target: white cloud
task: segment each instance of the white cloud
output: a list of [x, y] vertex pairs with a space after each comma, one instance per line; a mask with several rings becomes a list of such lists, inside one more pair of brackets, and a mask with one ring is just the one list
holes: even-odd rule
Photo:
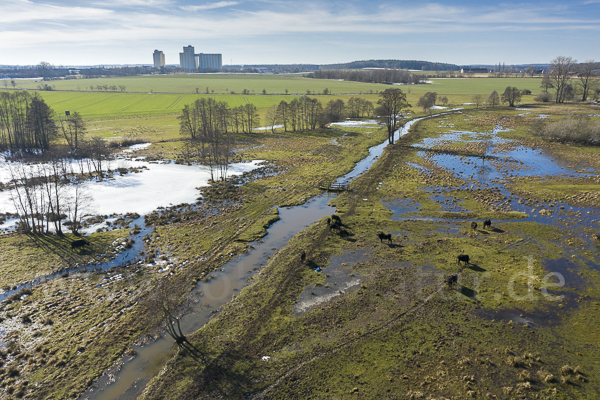
[[240, 4], [239, 2], [233, 1], [221, 1], [219, 2], [206, 4], [202, 5], [194, 6], [181, 6], [180, 8], [185, 11], [189, 11], [193, 12], [207, 10], [215, 9], [233, 6]]
[[76, 20], [80, 21], [87, 20], [93, 20], [97, 21], [108, 18], [114, 13], [110, 10], [85, 7], [67, 7], [36, 3], [26, 0], [5, 0], [0, 5], [0, 23], [11, 24], [13, 25], [18, 24], [26, 24], [32, 22], [45, 20], [55, 22], [69, 20]]

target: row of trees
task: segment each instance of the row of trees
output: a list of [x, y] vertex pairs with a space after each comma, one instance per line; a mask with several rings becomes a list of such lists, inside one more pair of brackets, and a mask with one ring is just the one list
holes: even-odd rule
[[[82, 159], [74, 164], [71, 159], [63, 158], [55, 158], [48, 162], [33, 164], [18, 163], [14, 164], [8, 163], [11, 176], [11, 197], [15, 208], [20, 218], [20, 229], [25, 232], [41, 233], [48, 232], [51, 227], [59, 234], [63, 234], [61, 221], [67, 218], [70, 229], [76, 233], [81, 225], [84, 208], [88, 205], [90, 200], [82, 188], [83, 174], [87, 163]], [[75, 164], [79, 166], [81, 175], [76, 174]]]
[[45, 150], [49, 149], [51, 143], [58, 135], [58, 129], [53, 118], [54, 114], [52, 110], [38, 94], [31, 95], [30, 92], [21, 91], [17, 92], [0, 92], [0, 149], [41, 150]]
[[[581, 95], [582, 101], [586, 101], [592, 91], [599, 86], [600, 64], [592, 60], [581, 63], [570, 57], [560, 56], [552, 60], [549, 73], [543, 77], [541, 86], [546, 92], [550, 89], [555, 89], [555, 103], [562, 103], [573, 98], [577, 89]], [[571, 84], [573, 79], [577, 80], [575, 85]]]
[[410, 71], [399, 69], [375, 69], [373, 70], [318, 70], [307, 75], [309, 77], [317, 79], [328, 79], [352, 81], [389, 84], [395, 83], [414, 84], [419, 84], [422, 78], [409, 72]]

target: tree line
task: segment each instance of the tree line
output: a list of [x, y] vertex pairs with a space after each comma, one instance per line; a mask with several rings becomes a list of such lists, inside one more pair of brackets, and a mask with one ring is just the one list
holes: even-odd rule
[[[75, 164], [71, 158], [63, 157], [56, 157], [42, 163], [28, 164], [24, 163], [8, 164], [11, 177], [11, 197], [20, 219], [19, 224], [19, 230], [23, 232], [42, 233], [48, 233], [52, 227], [55, 233], [63, 234], [62, 225], [68, 226], [72, 232], [77, 233], [82, 221], [85, 209], [88, 205], [90, 200], [82, 189], [83, 175], [86, 167], [84, 159], [80, 159]], [[61, 222], [66, 219], [65, 223]]]
[[392, 83], [417, 84], [425, 77], [413, 74], [406, 70], [398, 69], [373, 69], [371, 70], [318, 70], [306, 75], [307, 77], [317, 79], [326, 79], [351, 81], [371, 83], [392, 84]]
[[0, 150], [39, 150], [43, 151], [49, 149], [51, 142], [57, 138], [58, 134], [58, 128], [53, 118], [54, 112], [36, 92], [33, 96], [29, 92], [21, 91], [16, 92], [0, 92]]

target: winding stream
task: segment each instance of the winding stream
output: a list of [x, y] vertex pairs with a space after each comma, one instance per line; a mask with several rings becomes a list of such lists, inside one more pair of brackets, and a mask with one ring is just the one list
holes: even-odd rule
[[[249, 278], [259, 270], [277, 250], [285, 247], [291, 238], [311, 224], [333, 213], [335, 209], [326, 205], [331, 195], [322, 194], [311, 199], [303, 205], [280, 210], [280, 220], [270, 227], [268, 235], [259, 242], [253, 243], [254, 249], [247, 255], [241, 255], [230, 261], [211, 274], [214, 278], [207, 282], [200, 282], [196, 290], [202, 291], [201, 303], [211, 305], [207, 309], [197, 305], [182, 321], [182, 330], [185, 335], [193, 333], [209, 321], [214, 312], [226, 303], [245, 286], [249, 284]], [[96, 384], [82, 395], [81, 399], [99, 400], [126, 399], [135, 399], [142, 393], [149, 380], [156, 375], [173, 355], [174, 341], [169, 337], [164, 337], [152, 343], [144, 346], [133, 346], [138, 354], [132, 359], [123, 356], [121, 365], [103, 376]], [[369, 149], [369, 155], [358, 163], [352, 171], [338, 179], [338, 182], [349, 182], [364, 173], [381, 154], [388, 143], [387, 138], [385, 142]], [[412, 125], [423, 118], [408, 121], [403, 128], [395, 132], [395, 140], [406, 134]]]

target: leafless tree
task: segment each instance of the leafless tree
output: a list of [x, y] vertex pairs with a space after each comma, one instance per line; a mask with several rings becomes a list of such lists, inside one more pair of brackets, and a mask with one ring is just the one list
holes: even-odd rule
[[498, 93], [495, 89], [490, 95], [488, 98], [488, 104], [489, 104], [493, 107], [491, 108], [495, 108], [496, 105], [500, 104], [500, 98]]
[[586, 101], [589, 93], [592, 88], [597, 84], [597, 79], [600, 69], [600, 64], [592, 60], [581, 64], [577, 65], [576, 69], [580, 87], [582, 92], [582, 101]]
[[525, 69], [525, 73], [532, 77], [533, 78], [537, 73], [537, 68], [533, 66], [530, 66]]
[[507, 86], [504, 92], [501, 96], [501, 101], [504, 103], [509, 103], [509, 107], [514, 107], [516, 102], [520, 101], [521, 99], [521, 92], [518, 88], [514, 87]]
[[484, 98], [483, 95], [479, 94], [476, 94], [472, 96], [472, 102], [475, 104], [476, 108], [479, 108], [483, 103]]
[[73, 111], [65, 120], [61, 119], [60, 122], [63, 135], [69, 146], [73, 151], [78, 149], [79, 142], [83, 140], [86, 132], [86, 126], [85, 122], [79, 112]]
[[182, 318], [191, 310], [193, 306], [202, 307], [199, 303], [199, 299], [200, 293], [194, 292], [190, 294], [184, 277], [173, 276], [173, 277], [160, 279], [149, 295], [146, 302], [146, 311], [151, 323], [160, 331], [166, 332], [175, 342], [180, 350], [197, 359], [202, 359], [203, 356], [200, 350], [191, 344], [182, 330], [181, 323]]
[[556, 103], [563, 103], [567, 97], [567, 88], [572, 77], [576, 70], [576, 60], [569, 57], [560, 56], [552, 60], [551, 64], [549, 76], [554, 88], [556, 91]]
[[275, 127], [279, 122], [279, 116], [277, 112], [277, 106], [273, 106], [267, 111], [266, 116], [266, 121], [265, 121], [268, 126], [270, 126], [272, 134], [273, 133], [275, 133]]
[[379, 104], [378, 110], [384, 124], [387, 128], [388, 134], [388, 140], [390, 144], [394, 144], [394, 136], [395, 132], [399, 127], [402, 119], [401, 110], [412, 106], [407, 102], [406, 95], [401, 89], [394, 88], [392, 89], [387, 89], [380, 93], [380, 98], [377, 103]]

